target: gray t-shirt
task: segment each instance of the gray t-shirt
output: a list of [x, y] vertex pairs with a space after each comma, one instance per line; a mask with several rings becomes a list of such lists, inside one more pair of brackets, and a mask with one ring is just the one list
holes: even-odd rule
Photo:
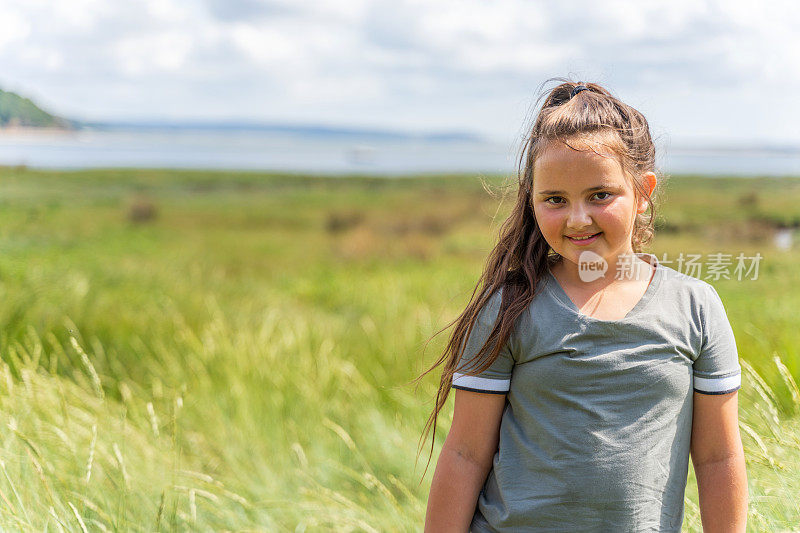
[[475, 532], [506, 531], [680, 531], [683, 520], [692, 421], [693, 391], [719, 395], [740, 388], [741, 372], [734, 336], [720, 297], [710, 284], [660, 264], [652, 254], [637, 255], [657, 268], [644, 296], [623, 319], [606, 321], [582, 315], [549, 271], [495, 363], [477, 376], [464, 375], [470, 367], [461, 366], [477, 353], [491, 331], [499, 311], [502, 290], [497, 292], [480, 312], [453, 380], [454, 388], [507, 395], [499, 433], [499, 446], [477, 503], [470, 530]]

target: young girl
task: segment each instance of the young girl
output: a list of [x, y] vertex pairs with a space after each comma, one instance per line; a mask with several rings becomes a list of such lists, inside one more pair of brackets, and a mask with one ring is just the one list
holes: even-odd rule
[[453, 421], [437, 463], [428, 503], [425, 531], [544, 531], [589, 532], [681, 531], [690, 452], [697, 477], [701, 518], [705, 531], [745, 531], [747, 484], [737, 413], [737, 394], [741, 377], [736, 344], [722, 302], [712, 285], [659, 264], [655, 256], [640, 251], [652, 236], [657, 178], [654, 169], [655, 151], [645, 116], [594, 83], [577, 84], [559, 78], [538, 112], [521, 156], [517, 202], [500, 231], [500, 238], [441, 358], [426, 373], [445, 362], [436, 404], [424, 434], [434, 427], [451, 387], [456, 389]]

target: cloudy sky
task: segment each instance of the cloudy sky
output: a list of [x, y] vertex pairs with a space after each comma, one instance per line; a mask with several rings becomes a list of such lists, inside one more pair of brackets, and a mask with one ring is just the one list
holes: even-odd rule
[[541, 83], [554, 75], [596, 81], [645, 113], [655, 134], [676, 143], [702, 141], [800, 143], [800, 31], [800, 3], [795, 1], [623, 1], [423, 0], [0, 0], [0, 87], [26, 94], [57, 114], [86, 120], [190, 119], [241, 120], [359, 126], [420, 131], [467, 131], [504, 141], [518, 136]]

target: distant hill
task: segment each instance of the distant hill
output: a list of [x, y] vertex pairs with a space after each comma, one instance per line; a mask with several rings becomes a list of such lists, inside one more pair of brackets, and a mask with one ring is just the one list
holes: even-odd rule
[[334, 138], [356, 140], [412, 140], [434, 142], [483, 142], [484, 138], [471, 132], [460, 131], [416, 132], [346, 126], [310, 124], [291, 124], [248, 121], [160, 120], [126, 121], [89, 121], [68, 119], [54, 115], [42, 109], [29, 99], [12, 92], [0, 90], [0, 128], [54, 128], [68, 130], [135, 131], [173, 131], [257, 132], [288, 136], [297, 136], [307, 138]]
[[204, 121], [200, 120], [170, 121], [153, 120], [143, 121], [72, 122], [78, 128], [108, 131], [202, 131], [225, 132], [256, 132], [307, 138], [333, 138], [357, 140], [413, 140], [437, 142], [484, 142], [484, 138], [471, 132], [457, 131], [425, 131], [417, 132], [346, 126], [310, 124], [293, 124], [245, 121]]
[[0, 89], [0, 128], [46, 128], [72, 129], [76, 126], [72, 121], [56, 116], [42, 109], [30, 100], [15, 93]]

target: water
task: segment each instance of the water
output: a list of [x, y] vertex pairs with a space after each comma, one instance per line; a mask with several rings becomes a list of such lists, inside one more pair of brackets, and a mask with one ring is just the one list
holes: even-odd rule
[[[36, 168], [73, 169], [110, 167], [269, 170], [322, 173], [405, 174], [428, 172], [450, 172], [509, 173], [514, 171], [517, 145], [490, 142], [399, 139], [377, 139], [329, 136], [314, 136], [253, 131], [167, 131], [139, 131], [34, 132], [0, 133], [0, 165], [25, 165]], [[773, 176], [800, 175], [800, 151], [683, 148], [660, 146], [658, 164], [668, 174], [695, 173], [711, 175], [768, 175]]]

